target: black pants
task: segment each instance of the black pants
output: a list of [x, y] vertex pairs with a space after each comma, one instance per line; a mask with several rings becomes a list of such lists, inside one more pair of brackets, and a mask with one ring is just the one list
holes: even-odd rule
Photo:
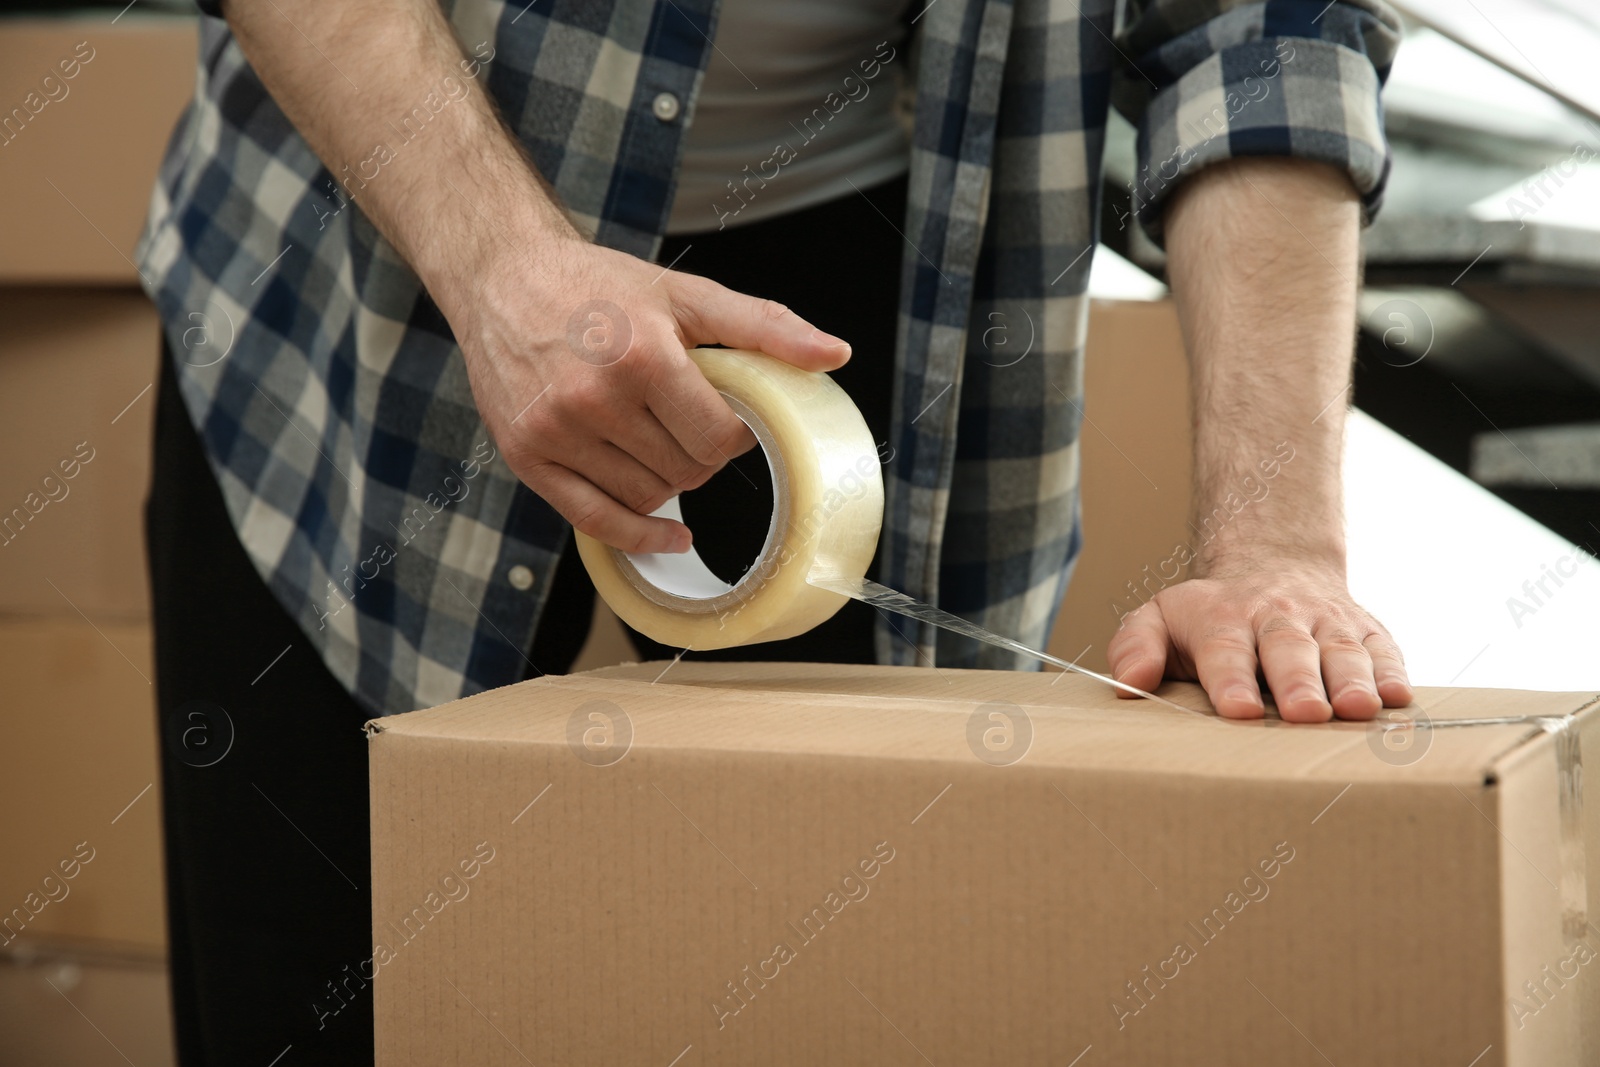
[[[331, 675], [257, 574], [232, 529], [223, 499], [183, 405], [168, 353], [158, 387], [153, 479], [146, 511], [156, 653], [171, 976], [178, 1060], [185, 1067], [271, 1063], [283, 1053], [282, 1066], [370, 1064], [373, 1055], [371, 991], [361, 986], [357, 965], [371, 956], [368, 769], [363, 710]], [[855, 357], [835, 378], [853, 395], [879, 442], [887, 440], [901, 237], [886, 220], [902, 219], [906, 183], [901, 180], [780, 219], [667, 240], [659, 259], [747, 293], [780, 300], [820, 327], [852, 341]], [[770, 482], [758, 450], [685, 499], [686, 518], [709, 565], [732, 578], [757, 552], [771, 512]], [[583, 643], [594, 591], [572, 551], [553, 581], [545, 618], [564, 621], [537, 635], [528, 657], [548, 671], [565, 672]], [[709, 658], [870, 661], [872, 611], [853, 602], [826, 624], [797, 639], [704, 655]], [[677, 654], [634, 634], [644, 658]], [[714, 513], [716, 525], [695, 521]]]

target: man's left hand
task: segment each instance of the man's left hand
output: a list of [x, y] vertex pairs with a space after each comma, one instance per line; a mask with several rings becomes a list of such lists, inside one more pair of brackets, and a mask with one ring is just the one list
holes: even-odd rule
[[1165, 676], [1200, 681], [1220, 715], [1238, 719], [1259, 718], [1265, 713], [1258, 675], [1264, 677], [1284, 721], [1370, 720], [1383, 708], [1409, 705], [1412, 691], [1398, 646], [1383, 626], [1353, 600], [1337, 567], [1284, 559], [1187, 580], [1164, 589], [1125, 618], [1107, 651], [1114, 678], [1143, 690], [1154, 689]]

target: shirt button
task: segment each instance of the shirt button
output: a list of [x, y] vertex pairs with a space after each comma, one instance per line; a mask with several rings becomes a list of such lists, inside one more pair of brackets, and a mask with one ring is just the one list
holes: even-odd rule
[[655, 97], [652, 104], [653, 115], [663, 122], [672, 122], [678, 115], [680, 111], [680, 103], [678, 97], [668, 92], [662, 92]]
[[520, 564], [511, 567], [508, 573], [508, 579], [510, 584], [519, 591], [526, 591], [532, 588], [535, 580], [534, 572], [528, 567]]

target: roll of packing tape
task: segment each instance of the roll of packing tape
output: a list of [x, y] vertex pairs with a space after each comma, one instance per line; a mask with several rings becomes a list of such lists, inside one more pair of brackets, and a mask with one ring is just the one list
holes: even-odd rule
[[[836, 576], [863, 578], [875, 552], [883, 517], [882, 476], [872, 435], [850, 397], [825, 374], [804, 371], [760, 353], [728, 349], [694, 349], [687, 354], [753, 432], [767, 458], [774, 488], [774, 512], [762, 550], [751, 568], [733, 585], [715, 576], [694, 549], [682, 554], [628, 554], [577, 532], [578, 551], [598, 593], [620, 618], [646, 636], [672, 647], [705, 650], [777, 640], [804, 633], [833, 615], [849, 598], [806, 582], [813, 569]], [[683, 521], [677, 496], [652, 514]]]

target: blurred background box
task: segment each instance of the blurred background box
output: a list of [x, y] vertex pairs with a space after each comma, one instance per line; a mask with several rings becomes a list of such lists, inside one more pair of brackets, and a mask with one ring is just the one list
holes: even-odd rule
[[143, 1067], [161, 1067], [174, 1063], [168, 1017], [169, 1002], [164, 969], [157, 958], [74, 948], [66, 952], [44, 951], [16, 968], [0, 968], [0, 1055], [7, 1067], [124, 1067], [128, 1062]]
[[175, 121], [194, 90], [197, 26], [193, 18], [143, 17], [136, 10], [111, 23], [109, 17], [17, 18], [0, 22], [0, 112], [11, 114], [48, 74], [60, 78], [59, 62], [77, 59], [79, 46], [86, 41], [93, 55], [70, 80], [61, 80], [67, 94], [51, 101], [18, 132], [8, 129], [9, 142], [0, 145], [0, 196], [7, 205], [6, 240], [0, 243], [0, 284], [137, 285], [138, 273], [130, 257], [144, 220], [156, 173]]
[[9, 750], [27, 757], [10, 759], [0, 782], [0, 809], [12, 814], [4, 822], [4, 866], [0, 868], [0, 921], [10, 915], [50, 875], [62, 878], [57, 865], [78, 855], [92, 855], [65, 884], [67, 895], [42, 907], [18, 935], [14, 927], [0, 928], [0, 942], [13, 949], [34, 938], [104, 942], [117, 950], [165, 951], [165, 930], [160, 867], [159, 788], [155, 788], [156, 746], [150, 636], [146, 625], [105, 623], [93, 626], [70, 620], [0, 621], [0, 677], [6, 678], [6, 739]]
[[[194, 87], [196, 20], [112, 12], [0, 21], [0, 117], [9, 116], [52, 73], [66, 89], [19, 127], [14, 118], [0, 139], [0, 196], [7, 207], [0, 257], [0, 625], [6, 769], [0, 776], [0, 914], [23, 908], [27, 928], [0, 936], [0, 1062], [8, 1066], [171, 1063], [153, 686], [142, 512], [148, 481], [160, 325], [131, 260], [165, 144]], [[25, 903], [81, 844], [94, 851], [60, 897], [32, 913]], [[61, 62], [77, 61], [75, 77], [62, 79]]]
[[[132, 14], [119, 18], [18, 18], [0, 22], [0, 115], [9, 116], [52, 74], [65, 89], [19, 128], [13, 119], [0, 139], [0, 200], [7, 204], [7, 236], [0, 249], [0, 453], [8, 458], [0, 477], [0, 519], [10, 514], [84, 440], [95, 454], [61, 501], [49, 503], [0, 552], [0, 613], [74, 613], [64, 599], [92, 618], [143, 619], [147, 596], [138, 510], [147, 484], [152, 395], [140, 392], [153, 382], [158, 350], [158, 317], [140, 292], [131, 253], [141, 232], [159, 162], [176, 120], [193, 91], [197, 24], [186, 18], [142, 18]], [[76, 75], [62, 79], [62, 63], [76, 63]]]
[[[1154, 300], [1092, 300], [1085, 363], [1085, 418], [1080, 434], [1084, 546], [1050, 640], [1049, 652], [1097, 671], [1106, 670], [1106, 646], [1119, 625], [1118, 604], [1125, 612], [1138, 605], [1126, 586], [1170, 556], [1175, 545], [1195, 540], [1188, 527], [1192, 457], [1188, 400], [1188, 367], [1175, 305], [1170, 298]], [[1108, 258], [1101, 248], [1096, 260]]]
[[[0, 614], [67, 618], [142, 622], [149, 610], [141, 508], [149, 482], [150, 446], [160, 327], [152, 305], [139, 290], [119, 287], [89, 289], [0, 287], [0, 451], [7, 459], [0, 471]], [[63, 477], [63, 462], [76, 476]]]
[[[86, 622], [75, 617], [0, 621], [0, 676], [5, 683], [6, 771], [0, 775], [0, 810], [7, 812], [0, 835], [0, 916], [13, 921], [0, 936], [0, 979], [0, 1062], [10, 1067], [121, 1064], [125, 1054], [142, 1067], [172, 1063], [166, 968], [153, 680], [149, 626], [143, 623]], [[19, 933], [15, 909], [27, 915], [37, 908]], [[76, 876], [62, 879], [63, 861]]]

